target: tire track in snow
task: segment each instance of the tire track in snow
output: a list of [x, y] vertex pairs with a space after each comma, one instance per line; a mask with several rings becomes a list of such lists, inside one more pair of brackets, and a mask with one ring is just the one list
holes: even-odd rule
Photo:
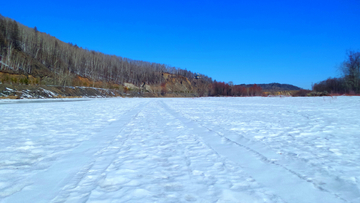
[[[311, 146], [317, 139], [321, 139], [322, 137], [315, 136], [310, 140], [296, 140], [296, 136], [302, 133], [307, 133], [311, 132], [316, 128], [316, 132], [323, 132], [327, 125], [323, 124], [319, 125], [319, 123], [326, 123], [326, 121], [321, 120], [318, 114], [311, 115], [297, 110], [287, 110], [288, 114], [295, 118], [301, 117], [306, 118], [306, 122], [300, 122], [292, 127], [296, 131], [295, 135], [289, 134], [293, 132], [286, 132], [280, 133], [292, 138], [290, 142], [283, 141], [286, 148], [282, 152], [282, 158], [286, 157], [292, 163], [287, 163], [283, 160], [278, 160], [275, 162], [268, 158], [271, 163], [283, 168], [296, 175], [300, 178], [312, 184], [318, 189], [332, 194], [345, 202], [356, 202], [359, 197], [359, 191], [356, 191], [356, 184], [324, 169], [322, 163], [309, 163], [312, 159], [299, 158], [297, 155], [286, 149], [291, 149], [301, 153], [302, 152], [306, 152], [307, 154], [311, 154], [313, 159], [317, 157], [317, 154], [306, 147]], [[241, 136], [236, 138], [233, 135], [232, 138], [225, 137], [235, 144], [245, 143], [247, 142], [240, 141], [244, 139], [250, 142], [253, 140], [245, 137], [242, 133], [234, 132], [236, 135]], [[223, 127], [219, 126], [217, 131], [207, 128], [222, 136], [224, 135], [219, 131], [227, 131]], [[321, 178], [325, 179], [325, 182], [319, 181], [315, 174], [321, 174]], [[248, 149], [253, 150], [250, 146], [242, 145]], [[255, 153], [262, 155], [260, 152], [255, 151]], [[269, 147], [270, 151], [275, 148]], [[264, 145], [264, 143], [258, 143]], [[206, 128], [208, 127], [201, 125]], [[326, 141], [328, 140], [325, 136]]]
[[[237, 145], [240, 147], [244, 148], [250, 152], [254, 154], [261, 160], [264, 162], [278, 166], [284, 169], [293, 174], [299, 178], [303, 180], [313, 184], [313, 186], [317, 188], [322, 191], [329, 193], [342, 200], [345, 202], [349, 202], [349, 201], [339, 195], [334, 193], [315, 182], [310, 178], [308, 178], [304, 175], [281, 164], [277, 163], [277, 160], [273, 160], [267, 157], [263, 154], [257, 151], [246, 145], [244, 145], [225, 136], [221, 133], [212, 129], [202, 125], [195, 120], [192, 121], [199, 123], [197, 124], [204, 128], [205, 128], [210, 131], [215, 133], [223, 139], [230, 143]], [[251, 140], [247, 138], [242, 135], [240, 135], [242, 139], [246, 139], [249, 143]]]
[[[103, 130], [94, 135], [88, 140], [83, 142], [69, 152], [63, 155], [61, 159], [58, 160], [47, 169], [33, 175], [25, 180], [27, 182], [35, 182], [38, 184], [28, 186], [30, 189], [24, 189], [14, 194], [3, 199], [3, 202], [21, 202], [26, 198], [28, 202], [50, 202], [51, 200], [55, 200], [58, 195], [62, 195], [62, 191], [58, 191], [59, 188], [67, 189], [73, 187], [68, 183], [75, 185], [81, 181], [81, 175], [84, 175], [97, 163], [92, 161], [94, 155], [100, 150], [109, 145], [103, 138], [101, 135], [115, 136], [119, 129], [118, 123], [121, 126], [126, 125], [134, 119], [146, 105], [146, 104], [142, 108], [134, 105], [133, 109], [127, 111], [115, 122], [113, 122]], [[59, 202], [64, 202], [62, 198]], [[45, 193], [41, 191], [46, 191]]]
[[119, 202], [198, 202], [262, 202], [283, 203], [280, 198], [274, 195], [262, 187], [240, 169], [228, 161], [224, 160], [194, 135], [190, 129], [184, 128], [183, 123], [164, 109], [159, 101], [155, 100], [142, 111], [142, 117], [134, 122], [134, 126], [126, 126], [126, 131], [130, 136], [124, 144], [125, 149], [118, 152], [116, 158], [104, 173], [104, 179], [99, 182], [98, 187], [91, 192], [88, 202], [110, 201]]
[[[306, 202], [309, 200], [302, 201], [304, 191], [308, 191], [306, 193], [308, 197], [313, 198], [313, 202], [350, 202], [337, 194], [331, 192], [318, 185], [311, 180], [307, 179], [299, 173], [273, 161], [265, 156], [265, 155], [250, 147], [232, 140], [220, 133], [200, 124], [195, 120], [191, 119], [190, 121], [179, 113], [170, 108], [170, 107], [162, 101], [162, 106], [169, 112], [180, 120], [189, 128], [193, 128], [199, 136], [201, 136], [206, 144], [218, 153], [244, 166], [253, 177], [259, 182], [264, 184], [269, 188], [273, 189], [285, 200], [293, 203], [295, 198], [297, 202]], [[232, 153], [246, 154], [247, 160], [245, 161], [238, 157], [230, 154]], [[298, 193], [290, 191], [283, 187], [290, 187], [297, 188]], [[287, 174], [286, 177], [269, 177], [270, 173], [272, 175]], [[287, 186], [279, 186], [275, 184], [280, 183], [287, 183]], [[317, 189], [314, 190], [309, 184], [309, 183]], [[272, 181], [272, 179], [277, 179], [282, 181]], [[208, 138], [210, 134], [212, 138]]]
[[[55, 197], [50, 201], [54, 203], [65, 202], [86, 202], [90, 195], [92, 190], [97, 186], [97, 182], [103, 177], [103, 172], [109, 167], [116, 157], [116, 153], [119, 152], [130, 135], [122, 136], [126, 127], [136, 119], [143, 110], [143, 109], [147, 107], [150, 102], [147, 102], [139, 108], [135, 107], [136, 110], [131, 111], [123, 115], [122, 119], [126, 120], [125, 123], [120, 126], [115, 127], [120, 130], [115, 134], [119, 134], [105, 147], [100, 149], [94, 154], [97, 158], [78, 172], [70, 183], [64, 186], [60, 193]], [[104, 135], [106, 133], [103, 131], [98, 133], [98, 136]], [[137, 113], [128, 120], [129, 116], [134, 114], [135, 111]], [[116, 132], [111, 132], [109, 133], [113, 134]], [[108, 129], [104, 131], [109, 131]]]
[[218, 132], [206, 127], [207, 126], [201, 126], [215, 133], [230, 143], [234, 144], [240, 147], [244, 148], [250, 152], [256, 155], [261, 160], [264, 162], [278, 166], [293, 174], [299, 178], [303, 180], [311, 183], [317, 188], [322, 191], [329, 193], [342, 200], [345, 202], [349, 202], [347, 200], [338, 195], [331, 192], [332, 191], [327, 190], [314, 182], [310, 179], [309, 179], [297, 172], [284, 166], [269, 159], [264, 155], [257, 151], [247, 146], [234, 141], [222, 135]]
[[[233, 174], [228, 173], [229, 177], [237, 173], [235, 171], [241, 171], [241, 169], [238, 169], [237, 167], [233, 165], [233, 162], [228, 160], [217, 151], [212, 148], [212, 147], [205, 143], [203, 141], [200, 136], [199, 136], [193, 132], [193, 128], [188, 128], [184, 122], [182, 121], [182, 117], [178, 117], [178, 116], [173, 114], [173, 111], [169, 110], [168, 106], [162, 101], [161, 100], [160, 105], [165, 111], [166, 111], [178, 120], [181, 124], [181, 125], [185, 125], [186, 133], [188, 134], [192, 134], [191, 138], [189, 139], [194, 139], [200, 145], [204, 146], [212, 151], [212, 152], [217, 158], [217, 159], [221, 160], [221, 166], [225, 169], [229, 171], [232, 171]], [[279, 202], [286, 203], [281, 197], [277, 196], [268, 190], [258, 185], [257, 188], [263, 188], [261, 189], [256, 189], [252, 187], [246, 188], [242, 187], [240, 191], [251, 191], [255, 197], [256, 192], [257, 193], [262, 193], [256, 195], [264, 197], [257, 199], [246, 200], [239, 198], [241, 199], [233, 199], [229, 200], [219, 199], [215, 202], [239, 202], [237, 201], [244, 202]], [[247, 181], [251, 181], [249, 182], [255, 181], [251, 177], [247, 177]], [[221, 191], [225, 194], [229, 192], [225, 190], [225, 191]], [[248, 174], [243, 174], [243, 176], [248, 176]], [[243, 173], [242, 171], [241, 174]], [[256, 190], [261, 190], [259, 191]], [[263, 199], [261, 200], [258, 199]]]

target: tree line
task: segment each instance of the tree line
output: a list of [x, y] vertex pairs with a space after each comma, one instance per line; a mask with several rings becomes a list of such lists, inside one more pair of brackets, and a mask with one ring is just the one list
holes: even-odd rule
[[263, 95], [262, 88], [259, 86], [255, 84], [253, 86], [247, 87], [239, 85], [233, 85], [231, 81], [229, 85], [229, 83], [221, 82], [214, 81], [212, 84], [212, 87], [209, 95], [214, 96], [261, 96]]
[[354, 51], [349, 51], [347, 54], [347, 59], [340, 65], [339, 69], [342, 73], [342, 77], [336, 78], [330, 78], [321, 82], [313, 84], [313, 90], [319, 92], [323, 92], [343, 94], [360, 94], [360, 52]]
[[118, 84], [131, 83], [137, 86], [145, 84], [152, 85], [161, 85], [163, 95], [166, 91], [163, 74], [164, 72], [188, 78], [197, 94], [201, 96], [258, 96], [262, 94], [261, 87], [255, 85], [251, 87], [247, 87], [214, 81], [209, 77], [205, 75], [192, 72], [185, 69], [178, 68], [164, 64], [130, 59], [125, 57], [110, 55], [80, 47], [75, 44], [63, 42], [52, 36], [46, 33], [39, 31], [36, 27], [30, 28], [19, 23], [9, 18], [4, 17], [0, 15], [0, 71], [34, 76], [42, 78], [51, 77], [52, 85], [72, 85], [73, 77], [80, 76], [89, 79], [94, 82], [99, 81]]

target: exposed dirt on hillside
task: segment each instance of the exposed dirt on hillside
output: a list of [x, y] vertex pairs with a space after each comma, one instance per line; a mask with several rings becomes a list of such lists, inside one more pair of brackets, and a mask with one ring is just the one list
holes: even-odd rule
[[45, 79], [49, 80], [50, 79], [45, 77], [41, 78], [30, 75], [7, 73], [9, 72], [0, 72], [0, 98], [14, 99], [33, 98], [53, 98], [76, 97], [115, 97], [119, 96], [134, 97], [194, 97], [199, 96], [196, 90], [194, 92], [194, 86], [196, 89], [196, 82], [192, 84], [186, 77], [179, 76], [166, 73], [163, 74], [164, 78], [163, 84], [167, 90], [163, 91], [161, 84], [157, 85], [149, 85], [145, 83], [139, 86], [136, 86], [130, 83], [126, 83], [123, 85], [111, 83], [107, 83], [100, 81], [93, 81], [87, 78], [77, 76], [73, 78], [72, 82], [73, 86], [62, 86], [46, 85]]

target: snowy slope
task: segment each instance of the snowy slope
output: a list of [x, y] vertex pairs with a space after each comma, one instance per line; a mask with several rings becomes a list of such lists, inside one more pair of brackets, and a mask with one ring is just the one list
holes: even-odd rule
[[246, 202], [327, 202], [360, 202], [360, 107], [360, 97], [319, 98], [210, 98], [188, 99], [156, 99], [134, 98], [75, 100], [65, 100], [66, 102], [43, 102], [39, 100], [23, 103], [4, 101], [0, 103], [1, 122], [0, 129], [0, 202]]

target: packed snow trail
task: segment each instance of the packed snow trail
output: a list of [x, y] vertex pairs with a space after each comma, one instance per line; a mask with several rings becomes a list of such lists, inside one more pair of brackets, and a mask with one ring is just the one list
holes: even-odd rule
[[[359, 130], [360, 119], [358, 118], [360, 99], [347, 97], [334, 100], [299, 98], [216, 98], [194, 99], [100, 99], [85, 101], [58, 103], [17, 103], [0, 105], [2, 116], [0, 132], [0, 202], [243, 202], [247, 203], [258, 202], [324, 202], [328, 203], [345, 202], [359, 202], [359, 157], [358, 147], [360, 139], [355, 132]], [[342, 123], [342, 119], [349, 119]]]
[[[115, 140], [95, 154], [95, 162], [89, 167], [85, 167], [80, 173], [79, 178], [64, 187], [60, 195], [54, 198], [52, 202], [103, 202], [107, 201], [120, 202], [223, 202], [282, 202], [280, 198], [258, 185], [252, 178], [245, 174], [236, 166], [223, 159], [214, 151], [202, 143], [197, 136], [192, 135], [191, 129], [186, 129], [178, 119], [162, 108], [159, 101], [155, 100], [148, 105], [133, 119], [124, 127]], [[110, 158], [111, 162], [103, 163]]]

